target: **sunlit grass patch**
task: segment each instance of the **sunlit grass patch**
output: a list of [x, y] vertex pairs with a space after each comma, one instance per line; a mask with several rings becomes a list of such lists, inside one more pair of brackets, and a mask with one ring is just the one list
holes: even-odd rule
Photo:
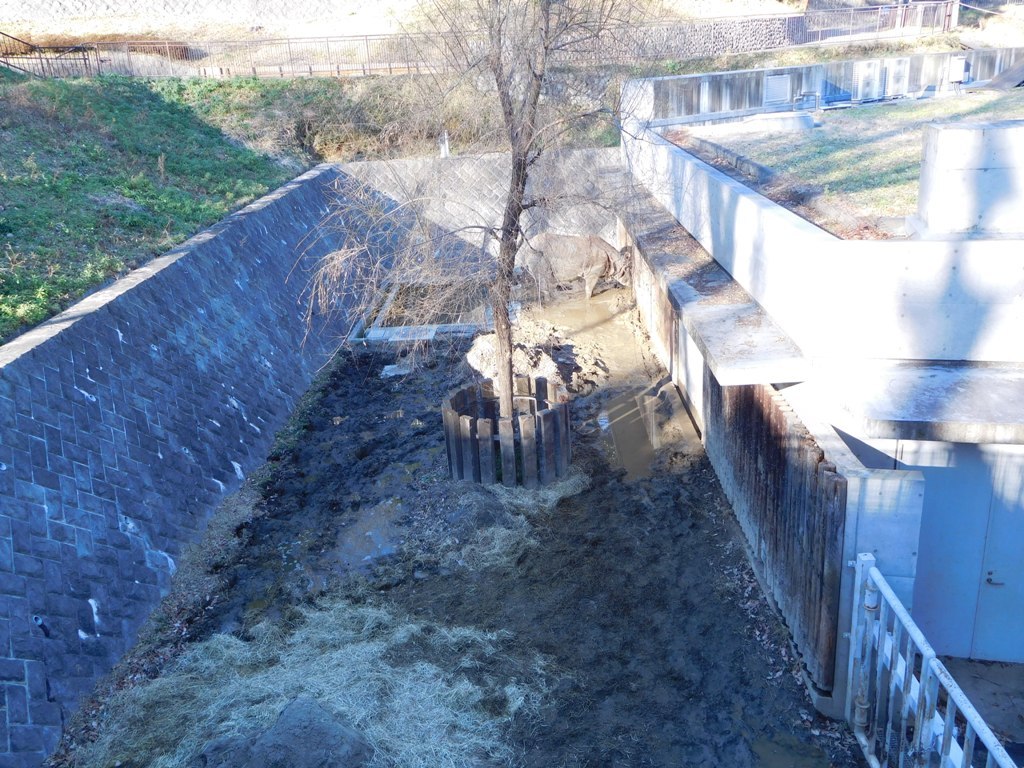
[[930, 123], [1024, 118], [1024, 92], [1016, 90], [1008, 93], [971, 93], [957, 97], [900, 101], [824, 112], [821, 127], [801, 133], [754, 134], [716, 138], [715, 140], [762, 164], [791, 175], [802, 182], [820, 187], [825, 195], [841, 194], [860, 215], [904, 216], [916, 213], [924, 126]]
[[279, 184], [291, 175], [270, 159], [230, 142], [219, 130], [198, 119], [191, 110], [158, 97], [145, 82], [114, 78], [86, 80], [30, 80], [7, 77], [0, 79], [0, 225], [0, 341], [60, 311], [89, 290], [155, 256]]

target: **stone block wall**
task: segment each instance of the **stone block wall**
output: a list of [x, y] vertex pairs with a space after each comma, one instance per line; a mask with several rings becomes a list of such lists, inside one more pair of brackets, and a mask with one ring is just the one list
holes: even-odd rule
[[332, 247], [332, 237], [316, 238], [315, 229], [327, 211], [333, 185], [345, 179], [336, 168], [320, 166], [0, 349], [0, 676], [6, 716], [0, 718], [0, 766], [37, 765], [58, 741], [62, 724], [82, 694], [119, 658], [167, 587], [181, 546], [198, 538], [211, 511], [265, 456], [275, 433], [338, 341], [339, 327], [322, 327], [307, 335], [303, 301], [310, 261]]

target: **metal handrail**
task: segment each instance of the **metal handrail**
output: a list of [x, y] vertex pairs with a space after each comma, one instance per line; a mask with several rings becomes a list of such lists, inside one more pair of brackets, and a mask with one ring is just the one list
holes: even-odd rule
[[860, 553], [855, 563], [855, 597], [852, 621], [853, 639], [848, 669], [848, 693], [846, 716], [871, 768], [933, 764], [973, 768], [976, 748], [980, 745], [986, 753], [984, 768], [1018, 768], [954, 679], [877, 567], [873, 555]]
[[[186, 41], [146, 40], [90, 43], [75, 47], [95, 60], [95, 70], [131, 76], [257, 76], [348, 75], [434, 71], [445, 66], [445, 37], [419, 34], [393, 34], [340, 37]], [[920, 0], [910, 5], [894, 5], [869, 8], [758, 16], [717, 18], [625, 27], [606, 33], [585, 47], [558, 57], [563, 64], [629, 63], [637, 61], [690, 58], [728, 50], [737, 53], [835, 41], [850, 36], [882, 37], [938, 29], [938, 11], [948, 6], [952, 0]], [[40, 47], [33, 48], [37, 56], [44, 56]], [[762, 39], [767, 29], [770, 39]]]
[[[56, 76], [62, 74], [91, 75], [90, 56], [95, 47], [91, 44], [80, 44], [69, 46], [40, 46], [0, 31], [0, 66], [31, 75], [44, 76]], [[52, 66], [55, 61], [65, 65], [59, 68]], [[78, 58], [76, 62], [71, 59], [72, 55]]]

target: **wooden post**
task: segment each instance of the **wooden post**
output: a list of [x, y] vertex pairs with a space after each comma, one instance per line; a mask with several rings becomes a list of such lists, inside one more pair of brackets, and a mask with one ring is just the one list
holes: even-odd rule
[[570, 443], [567, 422], [567, 406], [564, 402], [553, 406], [556, 417], [555, 422], [558, 439], [556, 457], [556, 473], [558, 478], [562, 479], [567, 475], [570, 462]]
[[480, 482], [479, 456], [474, 446], [475, 428], [475, 419], [464, 415], [459, 418], [462, 447], [463, 467], [462, 479], [476, 482]]
[[522, 465], [523, 469], [522, 476], [523, 486], [528, 489], [536, 489], [538, 485], [536, 426], [534, 415], [524, 414], [519, 416], [522, 453]]
[[540, 456], [540, 482], [542, 486], [550, 485], [557, 477], [556, 464], [556, 458], [558, 437], [557, 432], [557, 413], [550, 408], [539, 412], [537, 420], [540, 432], [538, 452]]
[[514, 427], [511, 417], [498, 420], [498, 428], [501, 453], [502, 479], [502, 484], [507, 487], [513, 487], [517, 485], [516, 455], [514, 437]]
[[461, 437], [458, 414], [448, 406], [442, 409], [443, 422], [448, 455], [450, 476], [454, 479], [461, 479], [463, 475], [461, 445]]
[[533, 388], [537, 401], [537, 409], [540, 411], [551, 407], [551, 396], [549, 395], [548, 380], [544, 377], [537, 377], [533, 383]]
[[566, 464], [571, 466], [572, 460], [572, 436], [570, 408], [567, 395], [564, 395], [565, 398], [561, 404], [564, 425], [565, 445]]
[[486, 485], [494, 485], [498, 480], [494, 467], [494, 422], [489, 419], [479, 419], [476, 424], [476, 432], [480, 457], [480, 482]]

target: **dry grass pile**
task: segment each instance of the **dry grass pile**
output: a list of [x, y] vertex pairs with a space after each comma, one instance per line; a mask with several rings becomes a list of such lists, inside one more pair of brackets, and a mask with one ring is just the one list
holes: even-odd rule
[[590, 486], [590, 476], [575, 464], [565, 479], [536, 490], [528, 490], [519, 486], [510, 488], [499, 485], [489, 486], [482, 496], [497, 499], [501, 514], [477, 518], [483, 521], [467, 535], [441, 524], [430, 533], [430, 540], [442, 543], [441, 567], [452, 570], [462, 568], [477, 571], [514, 568], [526, 554], [540, 546], [536, 526], [552, 513], [562, 499], [581, 493]]
[[491, 491], [508, 510], [530, 517], [550, 513], [561, 500], [581, 493], [590, 486], [590, 476], [574, 463], [571, 467], [566, 478], [536, 490], [530, 490], [520, 487], [507, 488], [499, 485], [492, 486]]
[[[209, 741], [217, 737], [255, 735], [273, 724], [284, 705], [301, 694], [311, 696], [340, 719], [361, 731], [376, 751], [373, 766], [437, 767], [474, 765], [507, 765], [514, 762], [514, 752], [503, 740], [503, 728], [511, 716], [538, 707], [543, 691], [541, 681], [498, 681], [485, 690], [466, 673], [503, 651], [501, 634], [412, 622], [380, 605], [357, 605], [340, 601], [319, 609], [305, 609], [301, 625], [289, 634], [265, 623], [252, 629], [249, 640], [219, 634], [187, 651], [172, 669], [150, 683], [119, 693], [108, 705], [101, 739], [78, 755], [79, 766], [144, 765], [165, 768], [191, 765]], [[480, 705], [498, 689], [506, 705], [500, 714]], [[395, 651], [415, 646], [428, 650], [412, 657]], [[533, 666], [540, 676], [541, 662]]]

